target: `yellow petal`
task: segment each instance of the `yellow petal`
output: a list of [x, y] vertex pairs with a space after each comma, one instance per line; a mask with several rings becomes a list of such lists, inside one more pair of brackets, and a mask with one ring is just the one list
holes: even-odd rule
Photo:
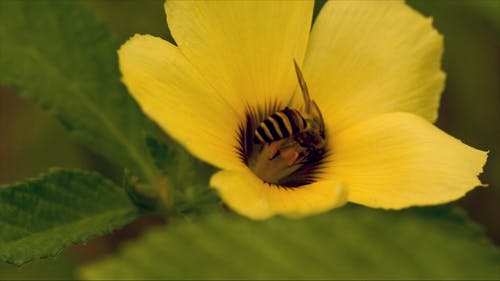
[[287, 102], [297, 85], [297, 81], [293, 68], [293, 59], [302, 62], [310, 30], [313, 6], [313, 1], [166, 1], [165, 6], [168, 24], [174, 39], [182, 52], [196, 67], [215, 89], [230, 99], [232, 104], [243, 106], [269, 103], [278, 101], [282, 103]]
[[439, 69], [443, 47], [442, 37], [432, 26], [432, 19], [424, 17], [401, 1], [363, 1], [330, 1], [325, 4], [314, 24], [304, 64], [304, 73], [311, 95], [316, 101], [330, 124], [334, 124], [334, 130], [339, 131], [363, 119], [383, 113], [401, 111], [417, 114], [432, 122], [436, 120], [439, 100], [444, 84], [445, 74]]
[[307, 215], [318, 213], [340, 206], [346, 203], [346, 190], [340, 182], [334, 181], [320, 181], [307, 185], [295, 188], [287, 188], [272, 186], [264, 182], [257, 177], [249, 169], [236, 171], [230, 170], [221, 171], [213, 175], [211, 179], [210, 185], [214, 187], [228, 206], [240, 214], [255, 219], [265, 219], [278, 214], [284, 215], [290, 217], [301, 217]]
[[417, 205], [428, 205], [448, 202], [460, 198], [468, 191], [481, 184], [477, 177], [481, 172], [487, 158], [487, 154], [464, 144], [458, 140], [440, 130], [424, 119], [415, 115], [407, 113], [387, 113], [361, 122], [345, 130], [330, 139], [332, 151], [331, 164], [327, 172], [333, 177], [342, 179], [349, 187], [349, 201], [369, 206], [396, 209]]
[[167, 133], [187, 147], [191, 152], [203, 160], [221, 168], [232, 168], [237, 158], [235, 149], [236, 143], [235, 135], [238, 123], [234, 121], [239, 119], [237, 112], [229, 106], [226, 100], [215, 92], [198, 73], [179, 51], [176, 47], [168, 42], [156, 37], [146, 35], [142, 36], [136, 35], [124, 44], [119, 51], [119, 61], [124, 83], [143, 110], [150, 118], [158, 123]]

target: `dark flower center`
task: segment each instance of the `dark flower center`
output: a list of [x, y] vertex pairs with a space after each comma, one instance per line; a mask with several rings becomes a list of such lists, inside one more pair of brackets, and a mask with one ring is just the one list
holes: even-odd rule
[[[295, 119], [286, 112], [288, 110], [298, 112], [298, 110], [290, 109], [275, 102], [261, 108], [248, 108], [245, 122], [240, 124], [238, 135], [239, 144], [236, 149], [241, 159], [260, 179], [269, 184], [287, 188], [296, 188], [317, 181], [325, 162], [325, 157], [328, 153], [328, 147], [317, 149], [313, 148], [315, 140], [309, 132], [309, 125], [299, 117]], [[278, 119], [279, 115], [286, 119], [287, 124]]]

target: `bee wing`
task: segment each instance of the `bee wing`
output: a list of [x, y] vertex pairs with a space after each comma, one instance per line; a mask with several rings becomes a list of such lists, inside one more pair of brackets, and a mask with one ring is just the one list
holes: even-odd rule
[[301, 90], [303, 94], [305, 109], [306, 114], [311, 114], [311, 101], [306, 83], [301, 71], [295, 59], [294, 58], [294, 63], [295, 69], [299, 83]]
[[325, 130], [325, 127], [323, 117], [320, 110], [319, 109], [318, 105], [314, 102], [316, 101], [311, 100], [312, 107], [313, 109], [312, 116], [316, 117], [320, 120], [316, 120], [319, 122], [320, 130], [321, 134], [324, 134]]
[[302, 73], [295, 59], [294, 60], [294, 64], [299, 83], [300, 87], [303, 94], [305, 106], [305, 113], [309, 115], [314, 117], [314, 119], [318, 119], [319, 124], [321, 133], [324, 134], [325, 131], [324, 122], [321, 112], [319, 109], [318, 105], [312, 100], [311, 100], [305, 80], [303, 77]]

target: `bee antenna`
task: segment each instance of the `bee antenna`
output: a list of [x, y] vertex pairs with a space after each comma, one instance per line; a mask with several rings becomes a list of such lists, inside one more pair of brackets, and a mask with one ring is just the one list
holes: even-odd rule
[[308, 114], [312, 113], [311, 112], [311, 101], [307, 87], [305, 80], [303, 77], [302, 73], [295, 59], [293, 59], [294, 64], [296, 73], [304, 100], [305, 106], [305, 112]]

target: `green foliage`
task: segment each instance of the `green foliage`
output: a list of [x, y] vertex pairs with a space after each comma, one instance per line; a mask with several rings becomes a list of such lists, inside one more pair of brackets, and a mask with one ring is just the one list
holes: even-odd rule
[[[164, 141], [162, 142], [157, 139], [151, 137], [147, 139], [147, 143], [158, 167], [167, 174], [166, 176], [175, 188], [171, 190], [175, 204], [175, 208], [178, 213], [196, 215], [205, 214], [213, 211], [221, 207], [221, 203], [214, 191], [207, 186], [210, 176], [215, 172], [215, 168], [193, 157], [181, 146], [171, 141]], [[170, 143], [169, 147], [165, 146], [165, 142]]]
[[495, 0], [483, 0], [481, 1], [468, 1], [464, 3], [468, 8], [476, 12], [491, 23], [491, 25], [495, 27], [500, 32], [500, 2]]
[[213, 216], [193, 224], [181, 224], [154, 231], [138, 242], [125, 247], [119, 256], [83, 269], [80, 276], [89, 279], [277, 279], [469, 279], [500, 278], [500, 253], [486, 242], [477, 228], [468, 224], [462, 215], [451, 213], [447, 208], [399, 211], [384, 211], [355, 207], [347, 207], [329, 213], [300, 220], [277, 218], [263, 222], [257, 222], [235, 217]]
[[92, 9], [95, 13], [113, 32], [122, 43], [135, 34], [149, 34], [163, 38], [173, 42], [166, 25], [165, 14], [163, 7], [165, 0], [153, 0], [141, 1], [131, 0], [113, 1], [91, 0], [82, 0], [82, 4]]
[[72, 1], [0, 1], [0, 40], [1, 44], [0, 67], [0, 84], [16, 87], [22, 96], [37, 103], [61, 121], [73, 136], [96, 152], [103, 155], [119, 166], [128, 168], [142, 178], [153, 182], [156, 176], [156, 171], [145, 142], [145, 129], [148, 122], [120, 82], [116, 51], [120, 45], [114, 42], [104, 26], [97, 22], [94, 15]]
[[0, 280], [7, 280], [11, 281], [18, 280], [76, 280], [75, 272], [76, 264], [71, 259], [69, 255], [63, 253], [56, 258], [52, 258], [34, 261], [33, 263], [25, 264], [20, 267], [12, 264], [0, 263]]
[[84, 242], [91, 237], [107, 233], [129, 222], [140, 213], [129, 200], [125, 192], [97, 174], [71, 170], [55, 170], [37, 179], [11, 186], [0, 186], [0, 260], [19, 265], [32, 260], [56, 255], [65, 247], [71, 244]]
[[[98, 153], [102, 154], [116, 164], [139, 176], [142, 184], [151, 185], [149, 189], [161, 194], [170, 188], [169, 193], [162, 200], [169, 201], [176, 196], [181, 213], [193, 213], [206, 209], [205, 205], [217, 202], [216, 197], [206, 185], [213, 168], [195, 159], [171, 140], [166, 138], [161, 140], [169, 143], [169, 147], [150, 135], [161, 135], [143, 115], [120, 81], [116, 51], [120, 47], [112, 39], [110, 35], [91, 13], [74, 2], [52, 2], [38, 1], [33, 3], [4, 1], [0, 8], [3, 14], [0, 20], [0, 39], [10, 44], [2, 44], [2, 55], [0, 59], [0, 66], [4, 71], [0, 75], [0, 84], [18, 86], [21, 95], [39, 104], [60, 120], [78, 140]], [[170, 186], [160, 186], [159, 182], [176, 185], [175, 193]], [[201, 194], [201, 205], [192, 195]], [[163, 174], [159, 171], [169, 171]]]

